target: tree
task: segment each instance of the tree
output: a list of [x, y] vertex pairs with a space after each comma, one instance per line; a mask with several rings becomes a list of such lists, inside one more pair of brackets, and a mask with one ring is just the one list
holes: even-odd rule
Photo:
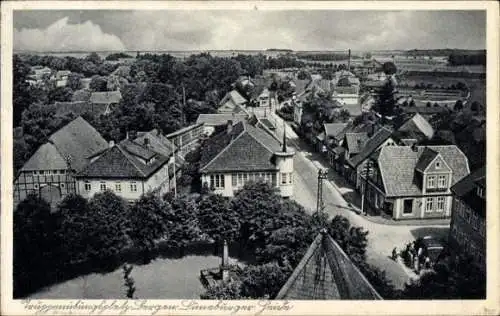
[[396, 103], [394, 95], [395, 91], [395, 88], [391, 80], [387, 80], [378, 93], [376, 97], [376, 102], [375, 107], [380, 113], [383, 117], [392, 115]]
[[366, 260], [366, 251], [368, 230], [367, 232], [361, 227], [352, 227], [348, 219], [337, 214], [331, 221], [328, 230], [332, 237], [347, 254], [356, 265]]
[[181, 249], [191, 243], [203, 240], [206, 236], [202, 231], [200, 227], [198, 216], [199, 209], [195, 200], [188, 197], [178, 197], [170, 202], [171, 207], [167, 215], [167, 220], [168, 242], [170, 247], [176, 249]]
[[243, 297], [254, 299], [265, 298], [274, 299], [289, 277], [293, 270], [290, 266], [279, 266], [277, 263], [273, 262], [262, 265], [246, 267], [243, 271], [241, 279], [241, 293]]
[[311, 75], [306, 71], [302, 69], [297, 73], [297, 79], [302, 80], [309, 80], [311, 79]]
[[88, 261], [90, 257], [88, 249], [86, 234], [87, 224], [89, 220], [90, 213], [87, 200], [79, 195], [69, 194], [58, 204], [57, 211], [61, 218], [61, 222], [57, 233], [62, 241], [61, 245], [64, 255], [64, 264], [73, 265]]
[[22, 113], [32, 103], [32, 99], [31, 95], [29, 91], [29, 85], [26, 81], [27, 77], [30, 72], [29, 66], [25, 62], [24, 63], [16, 53], [13, 57], [13, 125], [18, 127], [21, 121]]
[[215, 240], [221, 242], [222, 240], [226, 240], [230, 241], [234, 240], [239, 232], [240, 226], [238, 215], [235, 211], [230, 208], [227, 198], [216, 194], [210, 194], [203, 198], [199, 203], [199, 212], [198, 216], [200, 224], [200, 229]]
[[412, 99], [409, 104], [409, 107], [415, 107], [416, 105], [414, 100]]
[[135, 287], [135, 283], [134, 279], [130, 276], [131, 272], [132, 272], [133, 266], [125, 264], [122, 267], [124, 278], [124, 283], [126, 290], [126, 297], [130, 299], [133, 299], [136, 288]]
[[416, 281], [410, 281], [405, 287], [403, 294], [403, 299], [484, 299], [486, 296], [486, 278], [484, 272], [477, 266], [473, 263], [472, 258], [460, 255], [456, 258], [451, 257], [436, 264], [433, 272], [427, 273], [423, 275]]
[[470, 110], [474, 112], [476, 112], [480, 110], [481, 106], [479, 103], [480, 102], [475, 101], [471, 103]]
[[81, 79], [83, 79], [83, 75], [79, 73], [70, 73], [68, 76], [67, 83], [67, 87], [68, 87], [74, 91], [77, 90], [81, 89], [82, 87]]
[[92, 53], [86, 56], [85, 59], [86, 61], [91, 62], [95, 65], [98, 65], [102, 63], [102, 59], [100, 57], [96, 52], [92, 52]]
[[60, 242], [55, 233], [59, 222], [57, 214], [53, 214], [48, 203], [34, 194], [30, 194], [27, 198], [19, 203], [16, 208], [13, 215], [13, 283], [14, 297], [18, 298], [39, 287], [45, 284], [53, 277], [53, 273], [59, 261], [60, 252], [58, 246]]
[[[264, 182], [246, 183], [244, 188], [236, 193], [231, 202], [231, 207], [233, 211], [240, 215], [240, 237], [244, 243], [251, 248], [265, 245], [266, 238], [270, 235], [272, 228], [272, 224], [276, 216], [278, 216], [281, 210], [281, 197], [276, 193], [276, 189], [272, 187], [267, 183]], [[265, 226], [266, 230], [262, 230]]]
[[200, 295], [201, 299], [223, 300], [238, 299], [242, 299], [244, 298], [241, 293], [241, 281], [230, 281], [228, 282], [218, 283], [215, 285], [208, 287], [205, 292]]
[[70, 87], [56, 87], [53, 89], [49, 90], [48, 95], [48, 102], [51, 104], [55, 102], [67, 102], [71, 101], [73, 93]]
[[124, 200], [110, 191], [103, 191], [105, 192], [95, 194], [89, 202], [88, 206], [90, 210], [86, 226], [87, 234], [86, 239], [89, 251], [89, 258], [95, 262], [99, 261], [102, 265], [106, 265], [106, 263], [113, 264], [116, 257], [124, 248], [130, 244], [129, 239], [127, 235], [129, 231], [129, 225], [127, 213], [128, 209]]
[[394, 63], [392, 62], [385, 62], [382, 66], [383, 72], [387, 75], [392, 75], [396, 73], [397, 71], [397, 69]]
[[168, 224], [167, 215], [171, 212], [170, 205], [154, 194], [150, 193], [150, 194], [143, 195], [131, 206], [130, 213], [128, 211], [130, 227], [130, 236], [135, 245], [140, 249], [147, 252], [151, 251], [155, 246], [155, 241], [167, 235], [167, 228]]
[[102, 92], [107, 91], [107, 83], [108, 81], [106, 77], [98, 76], [100, 75], [96, 75], [92, 77], [89, 86], [90, 89], [97, 92]]

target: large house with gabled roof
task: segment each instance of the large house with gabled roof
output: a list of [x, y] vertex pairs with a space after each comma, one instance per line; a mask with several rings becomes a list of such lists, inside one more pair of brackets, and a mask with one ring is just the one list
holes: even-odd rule
[[454, 145], [440, 146], [414, 146], [384, 146], [370, 156], [368, 172], [362, 175], [361, 187], [365, 194], [365, 201], [370, 207], [383, 211], [396, 220], [409, 219], [440, 218], [449, 218], [451, 214], [452, 196], [451, 187], [470, 173], [468, 159], [460, 149]]
[[23, 166], [18, 174], [14, 183], [14, 202], [16, 203], [26, 198], [28, 194], [33, 193], [38, 194], [50, 203], [55, 204], [68, 194], [77, 192], [74, 175], [84, 169], [88, 162], [90, 157], [108, 148], [108, 144], [104, 138], [89, 123], [79, 116], [75, 119], [51, 135], [46, 143], [40, 146], [37, 150]]
[[174, 151], [153, 134], [146, 133], [135, 139], [126, 139], [117, 144], [111, 143], [107, 149], [92, 156], [88, 165], [76, 175], [78, 193], [84, 197], [90, 198], [96, 193], [109, 190], [128, 201], [133, 201], [139, 199], [141, 195], [152, 192], [160, 196], [172, 190], [175, 183]]
[[204, 143], [200, 163], [201, 181], [215, 192], [224, 196], [232, 196], [248, 182], [262, 180], [269, 183], [276, 188], [283, 197], [291, 197], [293, 193], [293, 158], [295, 153], [287, 148], [285, 137], [282, 143], [269, 132], [245, 121], [241, 121], [235, 124], [228, 122], [226, 130], [214, 135]]

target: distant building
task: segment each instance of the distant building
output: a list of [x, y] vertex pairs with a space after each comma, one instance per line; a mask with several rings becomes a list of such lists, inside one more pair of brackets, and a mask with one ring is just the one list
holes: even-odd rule
[[90, 97], [90, 103], [94, 106], [105, 107], [104, 114], [108, 114], [112, 112], [114, 108], [121, 100], [122, 96], [120, 92], [121, 91], [108, 91], [104, 92], [93, 92]]
[[469, 174], [469, 167], [467, 158], [459, 148], [453, 145], [446, 146], [386, 146], [370, 156], [368, 170], [362, 174], [361, 189], [365, 194], [366, 203], [373, 208], [380, 210], [390, 215], [396, 220], [407, 219], [446, 218], [451, 216], [452, 194], [450, 188], [459, 181]]
[[419, 140], [420, 134], [428, 140], [432, 139], [434, 136], [434, 129], [430, 123], [421, 115], [417, 113], [401, 125], [397, 130], [401, 137], [407, 137], [418, 138], [415, 140]]
[[334, 146], [338, 143], [337, 136], [347, 127], [348, 123], [324, 123], [321, 130], [317, 137], [318, 141], [318, 145], [316, 149], [321, 152], [326, 152], [329, 147]]
[[77, 192], [74, 175], [84, 169], [88, 162], [90, 157], [107, 148], [108, 144], [100, 134], [87, 122], [83, 118], [79, 117], [66, 125], [50, 136], [48, 141], [37, 149], [37, 150], [24, 165], [21, 169], [14, 183], [14, 202], [16, 203], [26, 198], [28, 194], [33, 193], [37, 194], [54, 205], [68, 194]]
[[346, 160], [347, 167], [343, 174], [349, 182], [353, 184], [356, 188], [360, 188], [361, 184], [361, 177], [364, 171], [366, 161], [372, 153], [385, 146], [397, 146], [397, 141], [392, 136], [392, 130], [385, 127], [381, 127], [368, 139], [358, 147], [359, 151], [355, 154], [351, 153], [351, 157]]
[[60, 115], [64, 115], [72, 113], [78, 116], [83, 114], [88, 113], [92, 114], [97, 117], [100, 115], [103, 115], [107, 113], [106, 111], [108, 108], [106, 104], [94, 104], [90, 102], [84, 101], [76, 101], [72, 102], [55, 102], [56, 114]]
[[201, 138], [203, 137], [204, 131], [204, 127], [203, 123], [197, 123], [183, 128], [172, 133], [166, 135], [166, 138], [174, 144], [177, 148], [181, 157], [184, 158], [186, 154], [190, 152], [199, 147]]
[[241, 121], [234, 125], [229, 123], [226, 130], [211, 137], [203, 146], [200, 164], [201, 182], [224, 196], [233, 196], [235, 192], [240, 189], [249, 181], [263, 180], [269, 183], [274, 187], [278, 189], [280, 194], [285, 197], [293, 196], [293, 161], [294, 153], [289, 150], [284, 142], [280, 143], [277, 139], [263, 129], [256, 127], [245, 121]]
[[280, 290], [275, 299], [280, 300], [381, 300], [382, 298], [332, 237], [324, 229], [317, 236], [287, 281]]
[[90, 89], [90, 83], [92, 79], [90, 78], [82, 78], [81, 77], [80, 82], [82, 86], [82, 89]]
[[352, 116], [357, 116], [361, 114], [361, 106], [359, 101], [360, 83], [359, 79], [352, 73], [343, 69], [342, 71], [335, 73], [335, 78], [331, 81], [332, 87], [332, 100], [338, 101]]
[[212, 135], [215, 131], [217, 127], [226, 127], [228, 121], [232, 121], [233, 125], [248, 118], [250, 116], [247, 114], [233, 114], [235, 113], [227, 114], [220, 113], [218, 114], [199, 114], [197, 119], [196, 124], [203, 124], [203, 133], [207, 136]]
[[174, 164], [173, 151], [169, 156], [161, 154], [157, 148], [157, 143], [154, 147], [150, 142], [150, 138], [146, 137], [142, 137], [142, 141], [126, 139], [118, 144], [111, 143], [107, 149], [91, 157], [90, 162], [85, 168], [76, 175], [78, 191], [83, 197], [90, 198], [95, 194], [107, 190], [111, 190], [117, 195], [129, 201], [137, 200], [142, 195], [151, 192], [161, 196], [171, 190], [172, 179], [174, 179], [174, 170], [172, 166]]
[[452, 214], [450, 229], [449, 243], [453, 250], [460, 253], [464, 252], [468, 255], [472, 257], [479, 267], [486, 271], [486, 167], [482, 167], [472, 173], [454, 185], [451, 189], [453, 195]]
[[218, 113], [235, 113], [246, 112], [245, 109], [248, 103], [248, 101], [237, 91], [233, 89], [225, 95], [219, 104]]

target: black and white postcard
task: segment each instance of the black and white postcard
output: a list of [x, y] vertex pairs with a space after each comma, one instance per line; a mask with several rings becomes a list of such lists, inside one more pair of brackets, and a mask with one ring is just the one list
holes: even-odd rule
[[9, 1], [2, 3], [2, 101], [1, 105], [2, 315], [64, 314], [127, 315], [292, 315], [371, 314], [424, 315], [498, 315], [498, 132], [498, 3], [486, 1], [468, 2], [190, 2]]

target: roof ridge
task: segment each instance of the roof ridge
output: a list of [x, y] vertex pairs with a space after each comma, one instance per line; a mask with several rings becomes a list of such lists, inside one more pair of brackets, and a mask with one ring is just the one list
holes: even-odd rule
[[117, 145], [110, 148], [111, 150], [113, 147], [117, 147], [123, 154], [126, 158], [139, 172], [142, 176], [146, 177], [146, 174], [136, 165], [134, 161], [132, 161], [129, 157], [130, 153], [126, 152], [127, 150], [123, 148], [121, 144], [117, 144]]
[[[243, 131], [239, 133], [239, 135], [235, 138], [230, 140], [229, 144], [228, 144], [217, 154], [207, 163], [202, 167], [200, 169], [201, 172], [204, 168], [205, 169], [217, 159], [220, 155], [226, 151], [233, 145], [235, 141], [241, 137], [244, 133], [245, 129], [243, 129]], [[241, 123], [243, 122], [238, 122], [238, 124]]]
[[293, 271], [290, 277], [289, 277], [276, 296], [276, 299], [279, 299], [284, 296], [291, 286], [295, 281], [310, 259], [314, 254], [316, 250], [321, 244], [323, 237], [321, 233], [318, 234], [311, 244], [306, 252], [298, 264]]
[[[274, 154], [275, 152], [275, 151], [271, 149], [266, 145], [263, 143], [262, 142], [262, 141], [255, 137], [245, 129], [245, 130], [249, 135], [251, 137], [255, 140], [265, 148], [266, 148], [269, 152]], [[271, 135], [268, 135], [272, 137], [279, 142], [281, 146], [281, 142], [275, 138]], [[258, 128], [256, 127], [252, 127], [256, 129]]]

